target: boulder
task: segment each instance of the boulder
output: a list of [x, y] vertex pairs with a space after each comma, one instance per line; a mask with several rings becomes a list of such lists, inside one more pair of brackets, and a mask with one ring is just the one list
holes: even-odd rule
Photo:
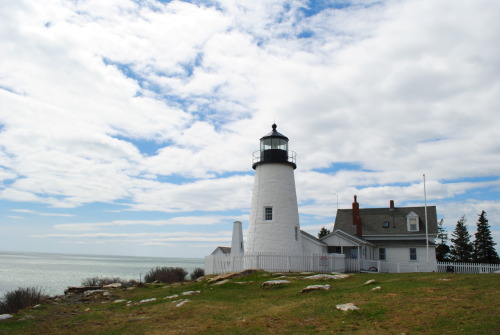
[[12, 315], [8, 314], [1, 314], [0, 317], [0, 321], [6, 320], [13, 317]]
[[306, 293], [311, 291], [322, 290], [328, 290], [332, 287], [329, 285], [310, 285], [300, 291], [300, 293]]
[[271, 280], [263, 283], [262, 286], [272, 286], [279, 285], [288, 284], [291, 282], [287, 280]]
[[374, 284], [376, 281], [373, 279], [369, 280], [368, 281], [363, 284], [366, 285]]
[[344, 311], [354, 310], [358, 310], [359, 308], [352, 303], [347, 303], [345, 304], [340, 304], [336, 306], [336, 309]]
[[255, 272], [258, 270], [250, 269], [248, 270], [244, 270], [240, 272], [232, 273], [228, 273], [220, 275], [217, 276], [209, 279], [208, 282], [208, 283], [212, 283], [227, 279], [237, 277], [247, 275]]
[[99, 290], [102, 288], [99, 286], [82, 286], [80, 287], [69, 287], [63, 292], [66, 294], [73, 293], [77, 294], [81, 294], [87, 291]]
[[145, 299], [140, 301], [139, 304], [141, 304], [151, 302], [156, 301], [156, 298], [151, 298], [149, 299]]
[[382, 287], [378, 286], [371, 289], [371, 291], [374, 291], [382, 289], [380, 288]]
[[188, 295], [194, 295], [199, 294], [202, 292], [200, 291], [188, 291], [184, 292], [180, 294], [185, 296]]
[[104, 285], [103, 288], [121, 288], [122, 286], [122, 284], [120, 283], [110, 283], [112, 284]]
[[186, 300], [183, 300], [175, 305], [177, 306], [175, 307], [180, 307], [191, 300], [187, 299], [184, 299]]
[[343, 279], [349, 277], [349, 275], [343, 274], [331, 274], [333, 275], [327, 274], [315, 274], [317, 275], [312, 275], [304, 277], [303, 278], [303, 279], [314, 280], [328, 280]]

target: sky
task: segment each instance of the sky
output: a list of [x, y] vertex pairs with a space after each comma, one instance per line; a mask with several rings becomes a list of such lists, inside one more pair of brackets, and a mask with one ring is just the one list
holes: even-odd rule
[[0, 1], [0, 251], [14, 251], [199, 258], [209, 254], [218, 246], [230, 246], [233, 222], [239, 219], [247, 230], [253, 183], [252, 153], [259, 149], [259, 139], [270, 131], [273, 123], [290, 139], [289, 148], [298, 154], [295, 174], [301, 229], [315, 236], [323, 226], [332, 230], [337, 208], [350, 208], [355, 194], [361, 208], [388, 207], [391, 199], [397, 206], [424, 206], [424, 175], [427, 205], [437, 207], [438, 218], [442, 219], [449, 234], [464, 214], [473, 239], [478, 215], [485, 210], [495, 241], [500, 245], [500, 1], [490, 0], [338, 0], [168, 1], [146, 0], [21, 0]]

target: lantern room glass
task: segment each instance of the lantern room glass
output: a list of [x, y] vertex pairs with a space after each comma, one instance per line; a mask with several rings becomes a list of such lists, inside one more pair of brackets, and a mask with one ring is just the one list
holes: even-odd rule
[[268, 138], [261, 141], [261, 151], [276, 149], [281, 150], [288, 151], [288, 142], [286, 139], [278, 138]]

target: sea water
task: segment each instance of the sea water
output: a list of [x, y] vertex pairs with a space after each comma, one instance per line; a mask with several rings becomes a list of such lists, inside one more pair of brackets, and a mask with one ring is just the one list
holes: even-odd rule
[[180, 267], [190, 273], [196, 268], [203, 268], [203, 259], [173, 258], [139, 257], [117, 256], [82, 255], [15, 252], [0, 252], [0, 298], [8, 291], [14, 290], [20, 287], [37, 287], [42, 289], [45, 294], [52, 295], [61, 295], [68, 286], [81, 286], [82, 280], [93, 277], [118, 277], [124, 280], [134, 279], [138, 281], [144, 278], [144, 275], [157, 266]]

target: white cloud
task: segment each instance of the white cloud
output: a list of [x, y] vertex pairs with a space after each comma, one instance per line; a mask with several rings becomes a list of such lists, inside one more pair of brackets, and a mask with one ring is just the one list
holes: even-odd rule
[[[215, 1], [216, 6], [204, 3], [110, 0], [67, 2], [55, 1], [14, 1], [0, 8], [2, 52], [0, 56], [0, 199], [6, 203], [21, 202], [70, 209], [94, 203], [119, 204], [126, 210], [157, 212], [216, 212], [249, 210], [252, 182], [251, 155], [274, 120], [290, 140], [290, 148], [297, 152], [297, 193], [303, 214], [325, 218], [334, 215], [337, 198], [341, 208], [349, 207], [355, 193], [365, 206], [386, 206], [390, 198], [398, 203], [419, 202], [422, 198], [422, 173], [426, 173], [429, 202], [438, 204], [438, 212], [457, 219], [465, 207], [473, 214], [488, 206], [493, 222], [500, 214], [487, 205], [498, 201], [489, 191], [498, 190], [500, 161], [499, 130], [500, 64], [500, 24], [496, 17], [500, 3], [488, 1], [444, 1], [354, 1], [347, 7], [326, 9], [307, 18], [301, 10], [309, 1]], [[98, 223], [60, 224], [67, 229], [107, 229], [125, 222], [152, 222], [156, 220], [124, 219], [94, 219]], [[335, 167], [339, 164], [359, 165], [329, 174], [319, 169]], [[170, 226], [184, 223], [159, 219]]]

